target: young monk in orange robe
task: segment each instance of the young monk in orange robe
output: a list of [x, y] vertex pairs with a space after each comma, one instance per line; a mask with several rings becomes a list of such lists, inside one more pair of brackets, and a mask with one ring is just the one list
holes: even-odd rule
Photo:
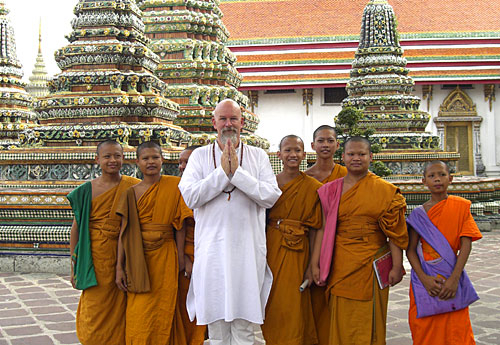
[[[418, 242], [422, 242], [422, 251], [424, 260], [428, 261], [440, 258], [439, 254], [426, 242], [418, 234], [414, 229], [410, 228], [410, 242], [407, 252], [407, 256], [413, 268], [429, 294], [444, 300], [454, 298], [459, 280], [471, 251], [471, 242], [483, 238], [470, 212], [471, 202], [458, 196], [447, 195], [447, 188], [452, 181], [448, 166], [444, 162], [436, 161], [428, 164], [425, 168], [423, 182], [431, 192], [431, 198], [423, 206], [430, 220], [445, 237], [456, 255], [459, 250], [457, 261], [450, 277], [445, 280], [441, 277], [434, 277], [426, 275], [423, 271], [416, 251]], [[451, 344], [471, 345], [475, 343], [469, 315], [469, 307], [455, 311], [425, 317], [417, 318], [417, 307], [412, 287], [410, 285], [410, 299], [409, 322], [414, 344], [453, 345]]]
[[306, 278], [312, 284], [312, 275], [307, 270], [309, 263], [309, 232], [320, 228], [322, 224], [321, 207], [316, 190], [321, 187], [321, 183], [299, 171], [299, 166], [305, 155], [303, 142], [298, 136], [290, 135], [282, 139], [278, 156], [283, 162], [283, 171], [277, 175], [278, 184], [283, 193], [270, 211], [266, 234], [267, 240], [267, 258], [269, 266], [273, 274], [273, 282], [269, 298], [266, 307], [266, 316], [262, 329], [266, 344], [273, 345], [302, 345], [317, 344], [317, 338], [313, 320], [312, 309], [309, 288], [300, 293], [299, 288]]
[[337, 140], [337, 135], [335, 129], [328, 125], [322, 125], [315, 130], [313, 134], [313, 141], [311, 144], [311, 148], [317, 153], [317, 159], [314, 165], [305, 171], [306, 174], [317, 179], [317, 180], [323, 183], [330, 182], [347, 175], [347, 168], [334, 162], [334, 156], [339, 147], [339, 143]]
[[[187, 294], [189, 289], [190, 281], [194, 259], [194, 230], [195, 224], [193, 218], [187, 218], [185, 221], [185, 227], [186, 231], [185, 240], [184, 252], [185, 270], [179, 272], [178, 303], [186, 338], [187, 345], [201, 345], [204, 343], [207, 325], [196, 325], [196, 319], [192, 322], [190, 321], [186, 306], [186, 302]], [[197, 146], [190, 146], [181, 152], [179, 159], [179, 169], [181, 177], [187, 165], [190, 155]]]
[[[120, 227], [120, 217], [116, 215], [115, 210], [123, 192], [130, 187], [138, 183], [138, 179], [127, 176], [122, 176], [119, 172], [123, 163], [123, 149], [117, 142], [109, 140], [98, 145], [96, 159], [102, 171], [101, 176], [91, 181], [91, 187], [92, 197], [88, 231], [90, 235], [92, 259], [98, 285], [85, 289], [81, 294], [76, 316], [76, 325], [77, 335], [81, 343], [85, 345], [98, 345], [102, 344], [119, 345], [125, 344], [125, 319], [126, 295], [118, 289], [115, 283], [116, 249]], [[79, 235], [79, 229], [75, 220], [71, 230], [70, 246], [72, 257]], [[72, 272], [72, 284], [75, 286]]]
[[[392, 286], [402, 280], [402, 249], [406, 248], [408, 240], [405, 218], [406, 203], [398, 188], [368, 171], [369, 165], [372, 159], [370, 144], [364, 137], [353, 137], [346, 141], [343, 156], [348, 172], [341, 185], [341, 196], [337, 216], [335, 242], [330, 274], [326, 283], [331, 315], [330, 336], [329, 345], [385, 344], [388, 295], [389, 289], [380, 290], [372, 265], [373, 261], [390, 250], [392, 255], [393, 267], [389, 274], [389, 281]], [[313, 253], [312, 264], [313, 276], [318, 285], [325, 284], [320, 278], [319, 265], [324, 228], [318, 231]], [[325, 184], [319, 191], [327, 224], [332, 213], [324, 206], [329, 204], [331, 194], [325, 194], [331, 184]]]
[[[162, 159], [160, 146], [153, 142], [147, 142], [140, 145], [137, 150], [137, 163], [144, 176], [143, 181], [128, 191], [127, 196], [117, 209], [117, 213], [122, 215], [122, 231], [118, 249], [117, 284], [122, 290], [127, 291], [126, 330], [126, 343], [132, 345], [158, 344], [181, 345], [186, 344], [177, 302], [178, 284], [177, 279], [178, 271], [183, 269], [184, 249], [184, 220], [192, 216], [192, 212], [186, 207], [177, 186], [180, 178], [172, 176], [161, 176]], [[126, 254], [127, 248], [138, 243], [129, 243], [127, 239], [134, 231], [139, 232], [142, 239], [143, 257], [135, 256], [131, 257]], [[140, 268], [143, 272], [138, 272], [135, 265], [145, 260], [145, 268]], [[134, 277], [138, 273], [148, 282], [138, 282]], [[140, 229], [133, 229], [134, 220], [138, 220]], [[178, 230], [176, 235], [177, 245], [174, 238], [174, 229]], [[137, 289], [140, 293], [132, 292]]]
[[[334, 128], [328, 125], [322, 125], [315, 130], [313, 134], [313, 141], [310, 146], [317, 153], [317, 159], [314, 165], [304, 172], [310, 176], [315, 178], [324, 184], [330, 182], [347, 175], [347, 170], [344, 166], [335, 163], [334, 156], [339, 147], [339, 143], [337, 140], [337, 134]], [[330, 314], [326, 297], [326, 287], [313, 284], [310, 288], [314, 319], [318, 336], [318, 345], [327, 345], [329, 340]], [[313, 243], [314, 239], [310, 241]]]

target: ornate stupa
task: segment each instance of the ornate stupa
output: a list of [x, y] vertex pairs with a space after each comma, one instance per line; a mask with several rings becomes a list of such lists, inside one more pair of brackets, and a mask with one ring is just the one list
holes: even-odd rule
[[[0, 254], [15, 252], [11, 257], [15, 270], [23, 270], [23, 264], [29, 262], [24, 269], [32, 271], [44, 270], [40, 263], [49, 258], [52, 263], [59, 262], [62, 271], [67, 270], [67, 252], [73, 215], [66, 196], [73, 188], [100, 174], [100, 168], [95, 161], [96, 144], [107, 139], [115, 139], [124, 145], [124, 161], [122, 173], [133, 176], [138, 176], [134, 146], [143, 141], [155, 140], [161, 143], [165, 160], [164, 174], [177, 174], [176, 161], [181, 148], [190, 143], [190, 133], [173, 123], [179, 112], [179, 105], [165, 97], [167, 85], [154, 74], [159, 62], [159, 57], [148, 48], [140, 11], [134, 0], [97, 1], [79, 0], [74, 11], [76, 16], [72, 22], [73, 29], [68, 38], [69, 44], [55, 52], [55, 58], [62, 72], [49, 81], [50, 94], [37, 100], [34, 106], [40, 124], [19, 134], [20, 148], [0, 151]], [[16, 58], [13, 39], [9, 30], [2, 28], [1, 35], [3, 62], [2, 72], [5, 76], [0, 82], [7, 83], [10, 75], [15, 82], [22, 74]], [[10, 90], [22, 88], [13, 83], [5, 93], [6, 84], [2, 85], [0, 98], [12, 97], [17, 107], [25, 100]], [[15, 118], [7, 117], [13, 123]]]
[[8, 149], [19, 146], [18, 135], [35, 121], [35, 113], [30, 110], [32, 102], [32, 98], [25, 90], [26, 83], [21, 80], [23, 73], [21, 64], [17, 57], [14, 32], [8, 17], [9, 12], [5, 5], [4, 1], [0, 0], [0, 43], [1, 47], [0, 52], [0, 149]]
[[38, 52], [34, 68], [32, 71], [32, 74], [29, 78], [29, 83], [26, 87], [26, 89], [31, 96], [36, 99], [49, 95], [49, 90], [48, 85], [49, 77], [45, 67], [45, 63], [43, 58], [42, 49], [42, 40], [41, 23], [40, 19], [39, 32], [39, 39]]
[[436, 159], [448, 160], [453, 167], [458, 157], [458, 153], [448, 153], [440, 152], [439, 137], [424, 131], [431, 115], [423, 111], [419, 110], [420, 98], [412, 94], [414, 87], [414, 81], [408, 74], [407, 62], [403, 55], [403, 50], [400, 45], [396, 19], [393, 9], [386, 0], [371, 0], [364, 10], [361, 28], [360, 41], [353, 63], [349, 81], [346, 87], [349, 96], [341, 102], [343, 107], [353, 107], [363, 111], [364, 117], [360, 123], [363, 128], [373, 127], [376, 131], [373, 137], [385, 150], [377, 157], [385, 162], [395, 175], [418, 175], [426, 161]]
[[168, 97], [180, 104], [180, 114], [174, 122], [192, 133], [193, 142], [202, 145], [215, 138], [214, 131], [211, 121], [213, 108], [221, 99], [230, 98], [240, 103], [245, 120], [242, 140], [248, 144], [265, 148], [270, 147], [267, 141], [253, 134], [257, 128], [259, 120], [257, 116], [247, 109], [249, 99], [238, 90], [242, 78], [235, 68], [236, 56], [225, 46], [229, 34], [222, 21], [222, 14], [217, 1], [167, 0], [139, 0], [138, 2], [143, 12], [143, 19], [146, 26], [146, 35], [152, 39], [151, 47], [160, 57], [160, 63], [156, 73], [159, 78], [168, 83], [167, 92]]
[[172, 123], [179, 112], [179, 105], [165, 97], [167, 85], [154, 74], [159, 62], [159, 57], [147, 47], [149, 41], [144, 34], [144, 24], [141, 19], [141, 13], [134, 0], [108, 1], [100, 1], [80, 0], [74, 10], [76, 17], [72, 22], [73, 31], [67, 38], [71, 43], [55, 52], [56, 60], [62, 71], [49, 82], [50, 95], [37, 101], [35, 105], [41, 126], [26, 134], [23, 145], [28, 146], [62, 147], [79, 146], [94, 146], [105, 138], [112, 138], [124, 144], [136, 145], [141, 142], [153, 139], [158, 141], [166, 148], [173, 146], [185, 146], [190, 140], [190, 134]]

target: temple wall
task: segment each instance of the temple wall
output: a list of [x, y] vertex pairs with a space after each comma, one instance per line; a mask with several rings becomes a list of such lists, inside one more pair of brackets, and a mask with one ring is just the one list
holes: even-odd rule
[[[259, 115], [261, 121], [256, 134], [269, 139], [271, 146], [269, 151], [276, 151], [280, 140], [284, 135], [295, 134], [303, 138], [306, 143], [306, 151], [311, 151], [309, 144], [312, 140], [312, 132], [319, 126], [325, 124], [333, 125], [333, 118], [342, 109], [340, 105], [323, 105], [323, 89], [313, 89], [313, 101], [309, 108], [309, 115], [306, 115], [306, 107], [303, 103], [302, 89], [296, 89], [294, 93], [270, 94], [262, 90], [258, 94], [258, 105], [255, 110]], [[488, 176], [500, 176], [500, 101], [493, 101], [491, 112], [489, 108], [489, 102], [485, 101], [483, 84], [478, 84], [464, 91], [469, 95], [476, 106], [478, 116], [483, 118], [480, 128], [481, 148], [482, 160]], [[433, 118], [438, 116], [440, 106], [452, 90], [448, 89], [442, 89], [442, 85], [434, 85], [432, 98], [427, 109], [427, 99], [423, 100], [422, 85], [416, 85], [414, 93], [422, 99], [420, 109], [429, 112]], [[437, 135], [437, 129], [435, 124], [431, 119], [425, 130]]]
[[295, 134], [301, 137], [306, 143], [306, 151], [312, 151], [309, 143], [312, 142], [312, 132], [318, 127], [325, 124], [334, 125], [333, 118], [342, 109], [340, 105], [322, 105], [322, 89], [313, 89], [313, 101], [309, 108], [309, 115], [306, 115], [306, 107], [303, 103], [302, 90], [298, 88], [295, 93], [277, 94], [267, 94], [263, 91], [259, 91], [258, 107], [255, 108], [255, 112], [259, 114], [260, 122], [259, 127], [256, 134], [270, 140], [270, 151], [277, 151], [279, 142], [283, 136], [290, 134]]
[[[484, 93], [484, 88], [483, 84], [475, 84], [472, 89], [463, 89], [471, 98], [476, 107], [477, 115], [483, 118], [480, 126], [481, 150], [483, 164], [485, 165], [487, 176], [500, 176], [500, 102], [493, 101], [491, 112], [489, 102], [485, 100]], [[427, 107], [427, 100], [423, 100], [422, 86], [418, 84], [415, 88], [415, 94], [422, 99], [420, 109], [429, 112], [433, 118], [438, 116], [440, 107], [445, 99], [453, 90], [451, 89], [442, 89], [442, 85], [434, 85], [433, 90], [432, 98], [429, 109]], [[426, 130], [437, 135], [437, 127], [432, 119], [427, 126]]]

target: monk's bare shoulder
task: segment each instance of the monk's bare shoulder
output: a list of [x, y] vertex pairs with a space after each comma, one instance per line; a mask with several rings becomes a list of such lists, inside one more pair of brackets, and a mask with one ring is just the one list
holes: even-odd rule
[[313, 165], [313, 166], [306, 170], [305, 173], [307, 175], [314, 178], [320, 182], [321, 172], [317, 166], [315, 165]]
[[135, 194], [136, 200], [139, 200], [140, 198], [146, 191], [149, 187], [142, 181], [137, 184], [131, 187], [132, 188], [133, 188]]
[[436, 202], [432, 200], [429, 200], [422, 205], [425, 211], [428, 212], [429, 212], [430, 209], [435, 205], [436, 205]]
[[120, 183], [115, 181], [106, 183], [104, 179], [100, 176], [95, 179], [91, 180], [92, 192], [92, 199], [96, 198], [97, 197], [111, 189], [115, 187]]

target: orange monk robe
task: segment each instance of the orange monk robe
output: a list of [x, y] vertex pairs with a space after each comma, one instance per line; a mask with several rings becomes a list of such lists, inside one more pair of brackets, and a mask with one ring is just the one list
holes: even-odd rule
[[282, 195], [270, 211], [266, 234], [267, 240], [267, 260], [273, 275], [273, 282], [269, 298], [266, 306], [265, 319], [262, 330], [267, 345], [302, 345], [317, 344], [317, 338], [313, 320], [312, 308], [309, 288], [301, 293], [299, 287], [304, 279], [304, 274], [309, 262], [309, 242], [308, 233], [310, 228], [315, 229], [321, 228], [322, 222], [321, 205], [316, 191], [322, 184], [313, 178], [301, 173], [299, 176], [282, 187]]
[[366, 176], [342, 195], [339, 206], [335, 245], [331, 272], [328, 279], [327, 290], [330, 294], [331, 327], [329, 344], [352, 345], [385, 344], [387, 308], [389, 288], [380, 291], [372, 266], [373, 260], [388, 251], [387, 238], [391, 239], [393, 243], [402, 249], [406, 249], [408, 242], [408, 236], [405, 219], [406, 202], [397, 187], [385, 181], [369, 171]]
[[93, 262], [98, 285], [87, 289], [82, 292], [76, 315], [76, 325], [77, 335], [82, 345], [100, 345], [104, 344], [115, 345], [125, 344], [125, 319], [126, 295], [118, 289], [115, 283], [116, 254], [117, 242], [120, 230], [120, 216], [116, 215], [115, 210], [122, 194], [125, 190], [138, 183], [140, 180], [127, 176], [122, 176], [119, 185], [103, 193], [92, 200], [89, 227]]
[[[467, 345], [475, 344], [473, 333], [469, 316], [469, 309], [467, 308], [452, 312], [421, 318], [417, 318], [417, 310], [412, 289], [410, 287], [410, 298], [409, 321], [411, 331], [414, 344], [452, 345], [456, 344]], [[471, 201], [455, 196], [448, 196], [448, 198], [438, 203], [431, 208], [428, 213], [429, 218], [445, 237], [456, 254], [460, 248], [460, 237], [470, 237], [472, 241], [479, 240], [482, 236], [470, 212]], [[439, 254], [422, 239], [421, 239], [424, 258], [427, 261], [440, 258]]]
[[347, 169], [346, 167], [336, 163], [331, 173], [327, 178], [320, 182], [324, 183], [323, 184], [334, 181], [335, 180], [339, 178], [343, 177], [347, 175]]
[[177, 304], [178, 282], [178, 255], [173, 232], [173, 228], [180, 230], [185, 219], [193, 216], [191, 210], [185, 205], [178, 188], [179, 177], [169, 176], [162, 176], [159, 182], [151, 186], [137, 201], [137, 208], [143, 242], [144, 252], [152, 291], [145, 293], [127, 293], [126, 328], [126, 344], [131, 345], [185, 345], [185, 338], [180, 314]]
[[[313, 312], [315, 325], [318, 337], [318, 345], [328, 345], [329, 339], [330, 317], [330, 313], [326, 297], [326, 287], [322, 287], [313, 284], [310, 288]], [[334, 168], [329, 176], [321, 182], [324, 184], [330, 182], [347, 175], [347, 171], [346, 167], [339, 164], [335, 164]]]
[[[190, 279], [184, 276], [184, 272], [179, 272], [179, 287], [178, 302], [187, 343], [189, 345], [202, 345], [204, 342], [206, 330], [206, 325], [196, 325], [196, 320], [191, 322], [188, 315], [186, 307], [186, 302], [187, 294], [189, 289]], [[184, 246], [185, 253], [193, 263], [194, 261], [194, 219], [189, 217], [186, 221], [186, 225], [185, 248]]]

